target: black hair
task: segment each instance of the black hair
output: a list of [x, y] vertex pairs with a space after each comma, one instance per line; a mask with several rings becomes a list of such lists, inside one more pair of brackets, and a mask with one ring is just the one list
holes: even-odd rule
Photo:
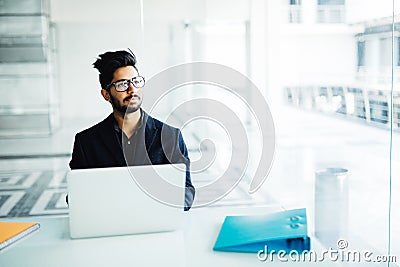
[[108, 89], [107, 87], [111, 82], [113, 78], [114, 73], [118, 68], [128, 66], [132, 66], [138, 71], [135, 65], [136, 63], [136, 58], [134, 54], [123, 50], [120, 51], [108, 52], [99, 55], [97, 59], [93, 64], [94, 68], [95, 68], [100, 72], [99, 77], [100, 84], [103, 89]]

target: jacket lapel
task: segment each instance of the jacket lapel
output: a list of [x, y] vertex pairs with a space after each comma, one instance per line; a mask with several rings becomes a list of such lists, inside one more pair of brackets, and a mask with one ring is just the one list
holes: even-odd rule
[[126, 162], [123, 153], [116, 136], [114, 128], [114, 122], [113, 113], [111, 113], [104, 121], [103, 128], [101, 132], [100, 133], [100, 138], [102, 139], [102, 143], [105, 144], [106, 147], [111, 156], [110, 158], [113, 158], [120, 166], [126, 165]]
[[149, 115], [147, 113], [143, 112], [143, 113], [145, 116], [145, 121], [146, 125], [145, 132], [145, 139], [146, 149], [149, 155], [150, 155], [149, 151], [154, 143], [158, 134], [158, 130], [155, 125], [154, 119]]

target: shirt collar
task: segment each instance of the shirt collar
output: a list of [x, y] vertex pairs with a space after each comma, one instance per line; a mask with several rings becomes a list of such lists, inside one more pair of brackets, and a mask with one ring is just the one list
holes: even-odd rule
[[[144, 123], [145, 112], [144, 112], [141, 107], [140, 109], [141, 115], [138, 126], [135, 130], [136, 132], [137, 130], [142, 128]], [[117, 122], [114, 116], [113, 117], [113, 121], [114, 129], [119, 135], [122, 131], [119, 127]]]

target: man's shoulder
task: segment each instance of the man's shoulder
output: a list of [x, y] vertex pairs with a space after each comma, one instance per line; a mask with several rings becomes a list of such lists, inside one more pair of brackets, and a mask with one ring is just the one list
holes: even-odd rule
[[108, 127], [111, 114], [103, 120], [92, 126], [86, 129], [81, 131], [76, 134], [76, 137], [83, 138], [90, 138], [99, 133], [104, 131], [104, 127]]

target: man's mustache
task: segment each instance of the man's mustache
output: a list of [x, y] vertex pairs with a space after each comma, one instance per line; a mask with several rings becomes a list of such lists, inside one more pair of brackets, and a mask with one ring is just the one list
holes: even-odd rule
[[136, 94], [129, 96], [124, 99], [124, 101], [130, 101], [133, 97], [137, 97], [135, 98], [140, 99], [140, 96]]

